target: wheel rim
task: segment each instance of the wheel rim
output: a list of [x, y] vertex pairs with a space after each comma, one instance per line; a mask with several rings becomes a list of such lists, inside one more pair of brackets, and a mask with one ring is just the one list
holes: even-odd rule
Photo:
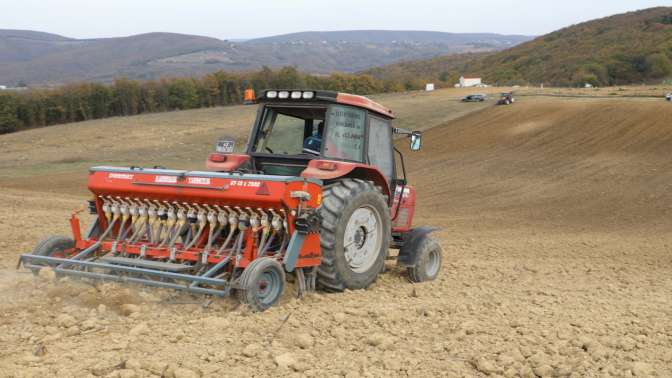
[[427, 260], [425, 272], [428, 277], [432, 277], [437, 274], [440, 267], [440, 257], [439, 252], [435, 250], [431, 250], [427, 256]]
[[354, 211], [347, 223], [344, 236], [344, 253], [346, 261], [353, 272], [360, 273], [367, 272], [375, 263], [381, 250], [382, 237], [381, 218], [379, 212], [373, 207], [367, 205], [359, 208]]
[[280, 294], [281, 288], [281, 276], [275, 269], [268, 269], [262, 273], [257, 283], [257, 297], [262, 304], [269, 305], [273, 304]]

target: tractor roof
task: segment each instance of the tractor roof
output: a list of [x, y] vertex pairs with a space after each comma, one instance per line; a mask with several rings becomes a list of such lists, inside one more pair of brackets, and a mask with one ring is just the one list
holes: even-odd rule
[[352, 94], [321, 90], [292, 90], [273, 89], [266, 90], [258, 97], [258, 102], [263, 103], [281, 103], [285, 104], [294, 103], [321, 103], [325, 102], [334, 103], [359, 107], [370, 111], [387, 118], [392, 119], [396, 117], [390, 109], [366, 97]]

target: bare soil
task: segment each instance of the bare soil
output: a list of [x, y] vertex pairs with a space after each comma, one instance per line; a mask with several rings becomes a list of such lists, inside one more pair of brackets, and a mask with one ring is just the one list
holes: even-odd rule
[[[332, 294], [319, 292], [299, 301], [292, 283], [281, 304], [262, 314], [252, 313], [233, 302], [134, 286], [55, 280], [45, 269], [37, 276], [13, 269], [19, 254], [30, 250], [43, 235], [68, 233], [67, 216], [85, 200], [85, 173], [75, 172], [84, 164], [95, 163], [97, 154], [124, 162], [133, 150], [156, 151], [156, 157], [184, 157], [205, 156], [211, 144], [205, 139], [222, 131], [243, 133], [236, 128], [252, 116], [251, 108], [233, 108], [111, 120], [39, 130], [0, 137], [0, 198], [4, 216], [0, 217], [0, 376], [196, 377], [201, 376], [499, 376], [514, 377], [672, 376], [672, 159], [672, 106], [660, 100], [524, 98], [511, 107], [458, 105], [456, 92], [446, 91], [437, 95], [415, 94], [380, 101], [405, 110], [399, 123], [424, 122], [426, 132], [423, 152], [407, 155], [411, 181], [420, 193], [416, 223], [442, 227], [436, 235], [445, 250], [444, 268], [437, 282], [409, 284], [404, 271], [392, 265], [369, 290]], [[183, 131], [181, 142], [168, 141], [165, 149], [158, 139]], [[74, 152], [83, 162], [53, 163]], [[421, 106], [436, 113], [422, 115], [412, 110]], [[233, 121], [216, 121], [220, 115], [232, 116]], [[182, 142], [192, 153], [176, 151]], [[66, 140], [80, 137], [73, 147]], [[43, 171], [43, 164], [57, 164]]]

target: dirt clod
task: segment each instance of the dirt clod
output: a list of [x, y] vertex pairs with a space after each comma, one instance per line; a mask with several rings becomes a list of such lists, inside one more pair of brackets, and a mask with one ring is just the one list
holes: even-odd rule
[[634, 375], [638, 377], [648, 377], [653, 375], [654, 371], [650, 364], [643, 362], [637, 361], [632, 364], [632, 369], [631, 369]]
[[132, 336], [138, 336], [147, 334], [149, 332], [149, 328], [146, 323], [142, 322], [135, 326], [129, 331], [129, 335]]
[[497, 369], [494, 363], [486, 358], [484, 357], [480, 357], [482, 358], [477, 359], [475, 363], [475, 366], [477, 370], [487, 375], [489, 375], [497, 372]]
[[313, 337], [306, 333], [298, 333], [294, 338], [294, 344], [298, 347], [302, 349], [307, 349], [311, 347], [312, 347], [314, 342]]
[[122, 314], [126, 316], [130, 316], [135, 313], [139, 313], [141, 310], [140, 306], [139, 306], [135, 304], [122, 304], [120, 308]]
[[296, 364], [297, 362], [296, 358], [295, 357], [292, 353], [287, 352], [278, 355], [274, 357], [274, 360], [277, 366], [284, 369], [289, 368]]
[[254, 343], [253, 343], [246, 345], [242, 352], [243, 355], [251, 358], [259, 356], [259, 355], [263, 349], [263, 348], [260, 344]]
[[56, 324], [61, 327], [66, 328], [72, 327], [73, 326], [77, 323], [77, 319], [75, 319], [72, 315], [66, 314], [60, 314], [56, 319]]
[[173, 374], [174, 378], [199, 378], [200, 374], [192, 370], [185, 368], [182, 367], [175, 369]]

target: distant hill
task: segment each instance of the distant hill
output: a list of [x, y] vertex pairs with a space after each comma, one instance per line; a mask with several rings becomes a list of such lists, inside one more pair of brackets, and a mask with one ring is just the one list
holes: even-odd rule
[[513, 45], [528, 41], [532, 37], [517, 35], [504, 35], [489, 33], [454, 33], [423, 31], [400, 31], [378, 30], [354, 30], [352, 31], [335, 31], [323, 32], [313, 31], [294, 33], [255, 39], [248, 41], [252, 44], [279, 43], [355, 43], [386, 44], [402, 43], [411, 44], [435, 44], [480, 46], [496, 48], [507, 48]]
[[177, 76], [200, 73], [190, 69], [189, 64], [180, 64], [171, 69], [165, 66], [171, 66], [169, 59], [176, 56], [182, 56], [207, 51], [232, 52], [233, 44], [212, 38], [168, 33], [154, 33], [138, 35], [129, 37], [77, 40], [45, 34], [43, 38], [33, 32], [0, 31], [0, 45], [4, 47], [0, 56], [0, 83], [12, 85], [20, 80], [32, 85], [88, 80], [105, 81], [121, 76], [147, 79], [166, 74]]
[[492, 34], [464, 34], [418, 31], [391, 31], [370, 30], [364, 31], [312, 32], [296, 33], [247, 41], [246, 46], [254, 46], [258, 52], [258, 57], [263, 57], [265, 61], [277, 61], [284, 65], [296, 65], [299, 69], [310, 72], [328, 73], [334, 71], [352, 72], [401, 61], [423, 59], [448, 54], [502, 50], [530, 40], [531, 37], [515, 35], [511, 36]]
[[63, 50], [69, 46], [73, 40], [68, 38], [53, 34], [32, 31], [12, 30], [0, 30], [0, 61], [3, 65], [18, 62], [23, 62], [30, 61], [45, 55]]
[[291, 65], [310, 73], [353, 72], [405, 60], [420, 59], [454, 53], [501, 50], [531, 39], [526, 36], [509, 36], [493, 34], [462, 34], [415, 31], [372, 31], [306, 32], [235, 42], [206, 37], [168, 33], [151, 33], [127, 37], [92, 39], [74, 39], [42, 32], [14, 30], [0, 30], [0, 85], [12, 85], [23, 82], [33, 85], [53, 84], [83, 80], [106, 81], [121, 76], [137, 79], [155, 79], [166, 76], [188, 76], [199, 75], [218, 70], [239, 71], [257, 69], [263, 66], [276, 67]]
[[595, 85], [613, 85], [648, 82], [658, 82], [672, 76], [672, 7], [657, 7], [608, 17], [568, 27], [500, 52], [488, 54], [447, 56], [413, 62], [405, 62], [367, 71], [377, 77], [403, 77], [408, 80], [443, 80], [447, 83], [455, 83], [461, 73], [481, 75], [488, 83], [511, 84], [581, 85], [588, 83]]

